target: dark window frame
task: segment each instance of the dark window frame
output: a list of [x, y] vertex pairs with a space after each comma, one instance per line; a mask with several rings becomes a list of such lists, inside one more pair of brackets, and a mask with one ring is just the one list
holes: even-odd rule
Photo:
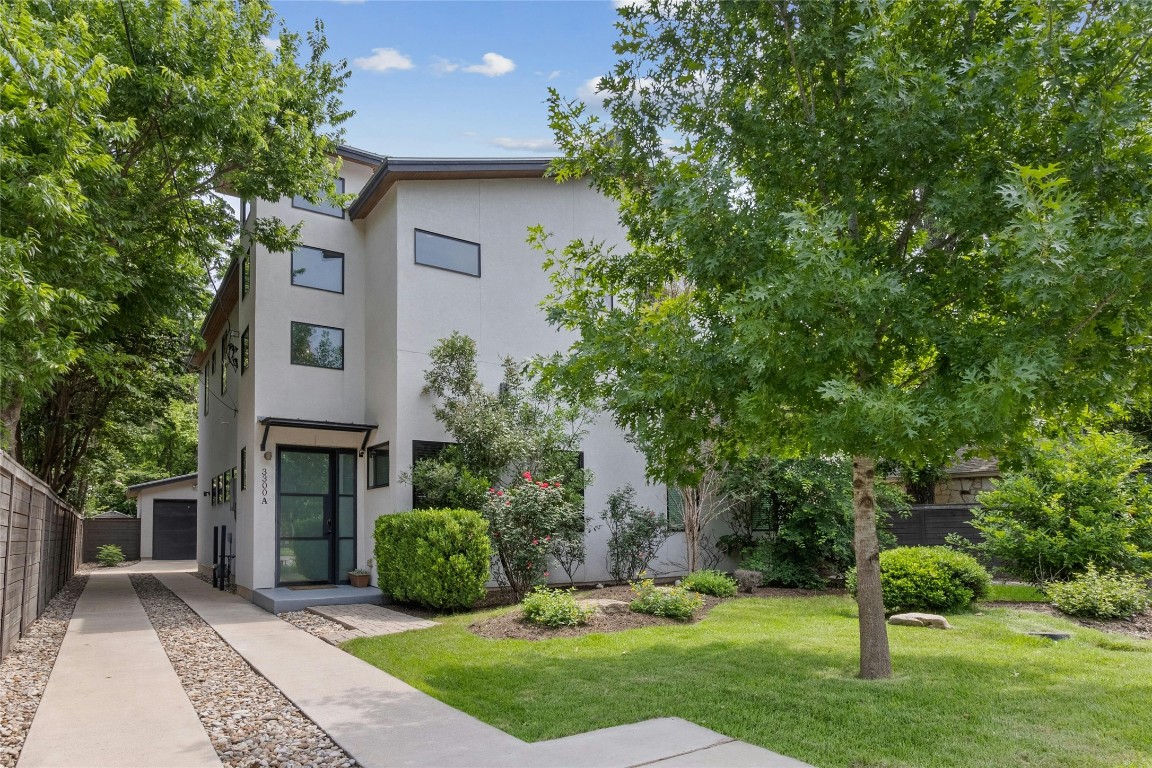
[[[388, 440], [368, 447], [366, 450], [366, 480], [368, 489], [388, 487], [390, 483], [391, 460], [390, 451], [390, 444]], [[382, 482], [378, 482], [373, 461], [374, 454], [379, 452], [382, 448], [388, 457], [388, 471]]]
[[[336, 212], [320, 209], [323, 203], [311, 203], [307, 201], [300, 195], [294, 195], [290, 204], [293, 208], [310, 212], [342, 219], [345, 219], [345, 210], [334, 205], [330, 205]], [[340, 195], [345, 193], [345, 179], [339, 176], [336, 181], [337, 191]]]
[[327, 370], [345, 370], [345, 351], [344, 337], [345, 329], [337, 327], [301, 321], [290, 321], [290, 335], [291, 333], [291, 326], [300, 325], [305, 325], [314, 328], [320, 328], [338, 331], [341, 333], [341, 365], [338, 367], [312, 364], [312, 363], [297, 362], [292, 359], [292, 351], [290, 342], [290, 364]]
[[204, 366], [203, 373], [202, 387], [203, 413], [205, 416], [209, 414], [209, 391], [210, 373], [207, 365]]
[[242, 447], [240, 453], [240, 491], [244, 491], [247, 490], [247, 454], [246, 447]]
[[[457, 443], [442, 441], [412, 440], [412, 449], [411, 460], [413, 468], [419, 460], [436, 459], [445, 449]], [[414, 483], [412, 489], [412, 509], [418, 509], [423, 500], [418, 494]]]
[[241, 264], [241, 299], [244, 300], [251, 291], [251, 266], [250, 262], [251, 254], [251, 246], [249, 246], [243, 257]]
[[226, 395], [228, 388], [228, 377], [227, 372], [229, 363], [227, 351], [230, 332], [226, 330], [221, 339], [221, 362], [219, 383], [221, 395]]
[[[293, 248], [290, 255], [290, 282], [293, 286], [342, 295], [345, 293], [345, 254], [316, 246], [300, 245]], [[296, 281], [297, 277], [295, 263], [296, 254], [299, 247], [321, 252], [323, 258], [339, 257], [340, 261], [340, 286], [338, 290], [300, 283]]]
[[240, 374], [243, 375], [249, 369], [250, 341], [250, 327], [246, 327], [241, 336], [240, 363]]
[[[482, 247], [479, 243], [418, 228], [414, 228], [413, 240], [414, 250], [414, 263], [417, 265], [463, 275], [480, 278], [482, 274]], [[417, 238], [420, 233], [474, 246], [476, 247], [476, 272], [474, 273], [442, 266], [420, 262], [418, 257]]]

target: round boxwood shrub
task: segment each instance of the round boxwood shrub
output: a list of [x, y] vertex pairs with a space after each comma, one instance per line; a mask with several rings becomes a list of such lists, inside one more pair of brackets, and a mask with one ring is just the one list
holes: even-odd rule
[[[991, 580], [989, 574], [972, 556], [944, 547], [902, 547], [880, 552], [881, 579], [885, 609], [890, 613], [909, 611], [948, 611], [966, 607], [976, 600], [987, 598]], [[856, 574], [853, 568], [848, 575], [848, 589], [854, 598], [856, 594]]]
[[456, 610], [470, 607], [485, 594], [485, 584], [489, 578], [491, 554], [486, 522], [477, 511], [460, 509], [428, 509], [382, 516], [375, 523], [375, 553], [380, 588], [398, 600], [441, 610]]

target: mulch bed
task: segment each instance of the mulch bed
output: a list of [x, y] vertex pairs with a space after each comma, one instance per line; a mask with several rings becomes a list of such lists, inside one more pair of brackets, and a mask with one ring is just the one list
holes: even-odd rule
[[1036, 612], [1065, 619], [1086, 627], [1106, 632], [1122, 634], [1141, 640], [1152, 640], [1152, 611], [1146, 611], [1129, 619], [1098, 620], [1074, 617], [1064, 614], [1049, 604], [1032, 602], [990, 602], [979, 604], [985, 607], [1006, 608]]
[[[524, 620], [519, 612], [515, 611], [474, 622], [468, 629], [476, 635], [491, 639], [508, 639], [541, 640], [560, 637], [578, 637], [595, 633], [607, 633], [652, 626], [692, 624], [701, 620], [723, 599], [703, 594], [704, 604], [691, 620], [683, 621], [631, 612], [616, 614], [594, 614], [585, 625], [553, 629], [541, 626]], [[577, 599], [609, 599], [630, 602], [634, 596], [628, 585], [577, 590]], [[819, 595], [842, 594], [844, 592], [770, 588], [758, 588], [752, 594], [740, 593], [737, 597], [803, 597]], [[494, 598], [491, 593], [485, 602], [492, 603], [483, 607], [514, 604], [509, 593]], [[491, 602], [501, 598], [504, 602]]]

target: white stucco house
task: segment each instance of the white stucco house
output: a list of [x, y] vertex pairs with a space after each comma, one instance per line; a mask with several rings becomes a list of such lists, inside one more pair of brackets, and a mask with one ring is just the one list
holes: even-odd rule
[[[373, 530], [376, 517], [412, 508], [412, 487], [397, 481], [419, 455], [450, 439], [432, 415], [432, 400], [420, 394], [430, 348], [456, 330], [477, 340], [480, 374], [493, 389], [500, 383], [502, 356], [520, 359], [565, 348], [572, 339], [548, 325], [538, 305], [551, 288], [539, 254], [526, 243], [528, 226], [540, 224], [560, 243], [584, 236], [626, 246], [613, 204], [583, 183], [559, 183], [544, 177], [548, 159], [401, 159], [341, 147], [341, 186], [359, 195], [347, 210], [290, 199], [248, 202], [245, 214], [302, 223], [301, 246], [290, 253], [272, 253], [255, 245], [228, 270], [201, 330], [206, 347], [191, 358], [200, 375], [198, 563], [207, 572], [221, 548], [231, 557], [238, 593], [268, 608], [283, 609], [284, 588], [332, 584], [332, 591], [294, 591], [295, 598], [365, 600], [345, 586], [349, 568], [373, 566]], [[664, 511], [666, 488], [644, 485], [644, 460], [604, 416], [583, 439], [584, 463], [596, 476], [586, 495], [586, 513], [596, 518], [614, 489], [632, 482], [641, 504]], [[590, 534], [588, 563], [578, 578], [590, 582], [605, 579], [605, 529]], [[683, 561], [683, 537], [677, 534], [664, 546], [663, 561]]]

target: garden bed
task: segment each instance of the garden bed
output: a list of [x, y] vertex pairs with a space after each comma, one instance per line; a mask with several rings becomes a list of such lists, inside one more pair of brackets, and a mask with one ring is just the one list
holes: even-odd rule
[[1152, 612], [1146, 611], [1129, 619], [1096, 620], [1066, 615], [1047, 603], [1029, 602], [989, 602], [980, 604], [984, 607], [1017, 609], [1046, 614], [1073, 622], [1081, 626], [1106, 632], [1123, 634], [1141, 640], [1152, 640]]

